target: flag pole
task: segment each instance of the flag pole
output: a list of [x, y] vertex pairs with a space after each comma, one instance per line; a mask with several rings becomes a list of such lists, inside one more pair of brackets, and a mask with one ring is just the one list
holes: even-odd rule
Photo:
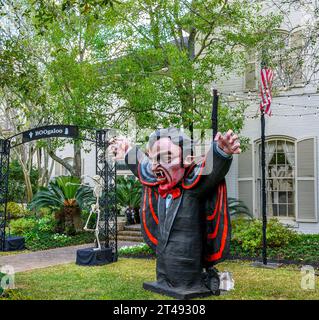
[[262, 178], [261, 182], [262, 184], [261, 188], [262, 202], [262, 260], [264, 265], [267, 265], [267, 240], [266, 236], [267, 232], [267, 217], [266, 208], [267, 204], [266, 195], [266, 178], [265, 151], [265, 115], [264, 110], [261, 110], [261, 160]]
[[219, 101], [218, 93], [217, 89], [213, 89], [213, 100], [211, 118], [212, 124], [213, 142], [215, 138], [215, 137], [217, 133], [218, 127], [218, 99]]
[[253, 266], [259, 267], [270, 268], [276, 268], [280, 265], [276, 263], [268, 263], [267, 258], [267, 209], [266, 186], [266, 165], [265, 142], [265, 113], [271, 116], [270, 104], [271, 106], [272, 98], [271, 91], [273, 78], [273, 74], [272, 70], [266, 67], [265, 63], [262, 63], [261, 68], [261, 82], [260, 89], [261, 103], [260, 101], [261, 121], [261, 185], [262, 217], [262, 262], [253, 263]]

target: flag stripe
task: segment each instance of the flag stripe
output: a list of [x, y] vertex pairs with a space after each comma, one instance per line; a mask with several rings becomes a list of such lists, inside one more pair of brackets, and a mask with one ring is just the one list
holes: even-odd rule
[[262, 68], [261, 71], [261, 76], [260, 95], [261, 99], [260, 106], [260, 110], [263, 111], [270, 116], [271, 116], [271, 112], [272, 92], [272, 84], [274, 76], [274, 75], [273, 71], [269, 68]]

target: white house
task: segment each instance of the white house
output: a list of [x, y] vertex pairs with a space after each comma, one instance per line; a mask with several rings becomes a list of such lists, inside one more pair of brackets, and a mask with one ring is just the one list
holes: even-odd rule
[[[267, 213], [269, 217], [276, 217], [281, 221], [296, 227], [298, 231], [308, 233], [319, 233], [318, 213], [319, 209], [318, 204], [319, 189], [318, 168], [319, 150], [318, 146], [319, 126], [319, 105], [318, 74], [314, 72], [315, 61], [311, 61], [311, 51], [318, 48], [305, 48], [310, 25], [317, 24], [307, 12], [295, 11], [287, 16], [282, 26], [282, 30], [278, 30], [285, 38], [287, 50], [297, 48], [290, 53], [290, 57], [280, 57], [284, 63], [275, 70], [274, 88], [274, 96], [272, 104], [272, 117], [266, 116], [266, 169]], [[236, 157], [227, 178], [228, 182], [229, 195], [244, 201], [256, 217], [261, 217], [261, 197], [260, 193], [261, 183], [260, 140], [261, 131], [258, 92], [258, 84], [260, 65], [256, 55], [252, 55], [244, 76], [233, 76], [228, 80], [222, 81], [217, 85], [226, 101], [230, 100], [230, 105], [237, 100], [244, 100], [249, 102], [244, 129], [241, 134], [251, 140], [247, 151]], [[290, 66], [290, 74], [284, 73]]]

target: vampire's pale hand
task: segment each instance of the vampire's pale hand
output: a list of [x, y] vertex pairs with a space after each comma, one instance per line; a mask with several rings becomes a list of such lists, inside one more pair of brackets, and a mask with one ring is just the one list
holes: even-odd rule
[[230, 155], [235, 154], [237, 154], [241, 153], [240, 144], [238, 137], [230, 128], [225, 135], [222, 135], [219, 131], [216, 135], [214, 140], [216, 141], [220, 149], [221, 149], [226, 153]]
[[116, 137], [110, 140], [110, 142], [109, 149], [114, 156], [115, 158], [115, 160], [123, 160], [127, 151], [131, 148], [132, 144], [131, 143], [127, 138], [123, 137]]

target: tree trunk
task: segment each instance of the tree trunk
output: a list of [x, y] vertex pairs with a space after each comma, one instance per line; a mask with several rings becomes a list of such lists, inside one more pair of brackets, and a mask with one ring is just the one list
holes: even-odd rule
[[26, 191], [27, 201], [28, 203], [32, 200], [33, 196], [32, 184], [31, 181], [30, 177], [30, 173], [23, 168], [23, 173], [26, 187]]
[[68, 235], [74, 235], [74, 234], [82, 231], [83, 225], [81, 217], [81, 211], [79, 207], [64, 207], [63, 212], [65, 221], [64, 228], [64, 232]]
[[79, 141], [74, 141], [74, 175], [79, 178], [81, 178], [82, 172], [82, 167], [81, 146], [81, 142]]
[[72, 176], [75, 176], [75, 171], [72, 165], [71, 165], [65, 161], [61, 158], [56, 155], [52, 150], [48, 150], [48, 153], [52, 159], [60, 164], [68, 170]]

